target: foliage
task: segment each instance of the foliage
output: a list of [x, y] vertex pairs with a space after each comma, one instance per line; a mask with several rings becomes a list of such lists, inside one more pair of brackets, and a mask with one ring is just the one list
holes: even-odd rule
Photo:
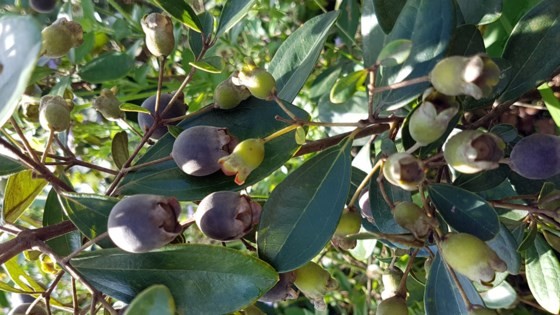
[[[383, 299], [406, 301], [409, 314], [466, 314], [482, 305], [503, 314], [558, 314], [560, 310], [560, 188], [559, 165], [546, 165], [552, 172], [529, 179], [516, 173], [508, 157], [519, 140], [537, 132], [558, 136], [560, 93], [560, 56], [555, 51], [559, 38], [560, 3], [555, 0], [528, 1], [434, 0], [317, 0], [311, 1], [203, 0], [60, 0], [38, 12], [26, 1], [3, 1], [0, 16], [0, 192], [2, 203], [0, 215], [0, 313], [17, 305], [16, 296], [43, 304], [54, 314], [114, 314], [126, 305], [125, 314], [372, 314]], [[161, 248], [134, 254], [118, 248], [108, 236], [110, 212], [122, 199], [139, 194], [167, 196], [150, 217], [160, 231], [173, 222], [179, 236]], [[170, 156], [177, 136], [193, 126], [214, 126], [214, 139], [197, 139], [188, 146], [198, 151], [223, 150], [237, 165], [224, 167], [224, 158], [213, 162], [219, 171], [205, 176], [187, 175]], [[222, 242], [204, 236], [194, 219], [198, 202], [218, 190], [239, 192], [230, 225], [241, 238]], [[466, 266], [439, 253], [443, 243], [455, 233], [469, 233], [478, 253], [484, 266]], [[53, 42], [40, 30], [56, 22], [70, 28], [61, 58], [46, 57], [44, 46], [62, 44], [63, 38]], [[59, 117], [40, 104], [44, 96], [57, 96], [70, 110], [70, 128], [60, 131], [50, 127]], [[399, 225], [393, 215], [395, 206], [404, 201], [416, 204], [414, 218], [399, 218], [406, 226]], [[361, 214], [360, 230], [345, 226], [341, 216], [350, 212]], [[449, 146], [447, 140], [463, 130], [477, 130], [476, 135]], [[264, 159], [255, 156], [252, 146], [235, 146], [247, 138], [264, 147]], [[160, 213], [180, 206], [180, 216], [157, 223]], [[165, 116], [165, 107], [187, 106], [186, 116]], [[221, 95], [227, 110], [214, 105], [216, 87], [220, 85], [230, 94]], [[151, 96], [156, 103], [164, 92], [170, 105], [140, 106]], [[542, 151], [554, 155], [547, 161], [560, 161], [560, 147]], [[137, 124], [143, 115], [150, 115], [154, 125]], [[168, 132], [162, 137], [153, 135], [158, 127]], [[235, 181], [231, 168], [244, 174]], [[221, 148], [203, 146], [220, 142]], [[354, 231], [345, 236], [334, 231]], [[467, 276], [459, 272], [471, 268]]]

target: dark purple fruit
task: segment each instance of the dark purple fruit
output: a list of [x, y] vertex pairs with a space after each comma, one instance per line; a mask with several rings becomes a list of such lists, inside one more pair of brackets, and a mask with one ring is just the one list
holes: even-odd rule
[[196, 176], [204, 176], [209, 175], [219, 170], [221, 166], [218, 162], [219, 159], [230, 154], [236, 143], [235, 139], [229, 135], [226, 128], [222, 128], [210, 126], [196, 126], [183, 131], [176, 139], [173, 145], [171, 156], [182, 171], [189, 175]]
[[207, 236], [216, 240], [225, 241], [239, 239], [247, 234], [259, 223], [262, 207], [257, 203], [251, 200], [248, 196], [242, 195], [236, 192], [226, 191], [215, 192], [205, 197], [200, 203], [194, 216], [198, 227]]
[[178, 221], [178, 217], [181, 211], [181, 208], [176, 198], [153, 195], [141, 195], [127, 197], [118, 202], [111, 210], [108, 220], [108, 232], [111, 239], [117, 246], [123, 250], [130, 252], [137, 253], [145, 252], [162, 247], [173, 240], [182, 230], [181, 226]]
[[515, 172], [526, 178], [533, 179], [545, 179], [551, 177], [560, 173], [560, 137], [552, 135], [536, 133], [526, 137], [517, 142], [510, 155], [511, 167]]
[[50, 12], [55, 8], [57, 0], [30, 0], [29, 3], [30, 7], [37, 12], [42, 13], [46, 13]]
[[[155, 95], [148, 98], [142, 103], [142, 107], [149, 110], [152, 115], [144, 113], [138, 113], [138, 123], [142, 130], [145, 132], [151, 128], [154, 122], [154, 120], [152, 116], [155, 112], [156, 102], [156, 97]], [[184, 95], [181, 93], [177, 100], [173, 102], [172, 107], [163, 114], [161, 118], [167, 119], [179, 117], [186, 114], [187, 108], [184, 102]], [[158, 108], [158, 113], [162, 114], [173, 96], [173, 94], [161, 94], [160, 99], [160, 104]], [[165, 125], [161, 125], [153, 132], [150, 138], [155, 139], [161, 138], [168, 130]], [[179, 123], [177, 122], [171, 123], [173, 124]]]

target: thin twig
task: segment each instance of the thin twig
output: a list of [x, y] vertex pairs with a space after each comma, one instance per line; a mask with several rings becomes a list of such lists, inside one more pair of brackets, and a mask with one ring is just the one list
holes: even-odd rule
[[362, 191], [363, 191], [367, 184], [368, 184], [375, 173], [379, 168], [381, 165], [381, 160], [379, 160], [373, 167], [372, 169], [366, 176], [357, 188], [350, 201], [348, 204], [349, 206], [353, 206], [356, 202], [360, 196]]
[[13, 117], [10, 117], [9, 122], [10, 120], [10, 122], [14, 128], [14, 129], [20, 138], [24, 146], [24, 147], [28, 153], [33, 159], [36, 163], [40, 161], [39, 157], [38, 157], [25, 136], [23, 132]]
[[82, 252], [82, 251], [96, 243], [108, 237], [108, 233], [107, 231], [98, 235], [94, 238], [85, 243], [78, 249], [71, 253], [62, 259], [66, 262], [68, 262], [73, 258]]

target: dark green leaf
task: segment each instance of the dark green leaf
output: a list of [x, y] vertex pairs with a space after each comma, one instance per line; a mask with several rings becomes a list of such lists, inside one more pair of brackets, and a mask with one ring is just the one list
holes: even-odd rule
[[297, 268], [310, 260], [321, 251], [331, 238], [335, 230], [345, 204], [350, 185], [351, 161], [350, 151], [352, 139], [347, 140], [318, 154], [291, 174], [274, 189], [264, 206], [258, 229], [258, 250], [259, 256], [272, 265], [280, 272], [286, 272]]
[[479, 192], [491, 189], [501, 184], [508, 176], [511, 171], [508, 165], [501, 165], [496, 169], [490, 170], [477, 173], [473, 174], [468, 174], [458, 173], [458, 175], [453, 183], [453, 185], [464, 189], [473, 192]]
[[134, 63], [134, 59], [128, 54], [120, 52], [108, 52], [98, 57], [81, 67], [78, 73], [83, 80], [93, 83], [100, 83], [106, 81], [118, 79], [125, 76], [133, 67]]
[[522, 239], [518, 247], [518, 251], [524, 251], [530, 248], [534, 245], [538, 232], [537, 228], [535, 224], [532, 224], [524, 234]]
[[[69, 233], [47, 241], [47, 245], [58, 255], [63, 257], [68, 255], [81, 247], [81, 234], [77, 231], [73, 231]], [[61, 205], [55, 190], [51, 189], [47, 197], [45, 204], [45, 209], [43, 215], [43, 226], [47, 226], [56, 224], [68, 219], [64, 214], [64, 211]]]
[[269, 65], [268, 71], [273, 75], [276, 80], [276, 87], [280, 98], [289, 102], [293, 101], [311, 73], [315, 68], [316, 62], [323, 48], [324, 43], [331, 28], [334, 24], [338, 16], [338, 11], [331, 11], [308, 20], [304, 25], [294, 32], [284, 41], [275, 54]]
[[335, 84], [333, 85], [329, 96], [331, 102], [335, 104], [339, 104], [343, 103], [347, 101], [355, 94], [358, 89], [362, 88], [368, 74], [367, 70], [361, 70], [350, 74], [337, 80]]
[[554, 94], [554, 92], [549, 84], [545, 83], [540, 86], [538, 90], [545, 105], [547, 109], [554, 121], [557, 127], [560, 126], [560, 101]]
[[[392, 210], [386, 202], [382, 194], [378, 183], [376, 180], [380, 172], [376, 172], [373, 176], [369, 186], [369, 198], [372, 214], [376, 225], [380, 232], [388, 234], [408, 234], [410, 232], [397, 224], [392, 213]], [[411, 193], [391, 184], [385, 180], [383, 182], [383, 186], [389, 198], [393, 203], [403, 201], [411, 201]]]
[[393, 28], [396, 22], [399, 15], [403, 9], [407, 1], [408, 0], [373, 0], [376, 15], [380, 25], [385, 34], [389, 34]]
[[357, 0], [343, 0], [339, 8], [341, 12], [340, 16], [337, 22], [338, 28], [338, 32], [340, 36], [347, 46], [352, 47], [355, 43], [355, 35], [359, 25], [360, 21], [360, 6]]
[[21, 164], [15, 160], [12, 159], [6, 156], [0, 154], [0, 176], [4, 176], [16, 173], [25, 169], [25, 167]]
[[168, 125], [167, 128], [169, 133], [175, 138], [177, 138], [182, 131], [184, 131], [184, 129], [175, 125]]
[[380, 25], [376, 12], [373, 0], [362, 1], [361, 29], [363, 40], [362, 48], [364, 56], [364, 67], [368, 68], [375, 64], [378, 56], [384, 46], [384, 43], [386, 39], [386, 35]]
[[556, 314], [560, 312], [560, 282], [560, 264], [554, 252], [540, 235], [535, 238], [534, 244], [527, 250], [526, 259], [526, 272], [527, 280], [531, 292], [537, 301], [544, 309], [553, 314]]
[[175, 303], [172, 294], [166, 286], [158, 284], [156, 284], [147, 288], [138, 294], [126, 308], [124, 315], [133, 315], [137, 314], [148, 315], [175, 315]]
[[[120, 194], [127, 194], [147, 193], [170, 196], [174, 196], [180, 200], [199, 200], [212, 192], [222, 190], [240, 190], [259, 181], [280, 167], [289, 160], [298, 147], [295, 141], [294, 131], [268, 142], [265, 146], [265, 159], [261, 165], [251, 173], [243, 186], [239, 186], [234, 183], [233, 177], [224, 175], [219, 171], [208, 176], [200, 177], [186, 175], [177, 166], [174, 161], [169, 161], [155, 165], [146, 167], [126, 175], [118, 189]], [[178, 126], [185, 129], [189, 127], [200, 125], [208, 125], [228, 128], [229, 132], [240, 140], [265, 137], [285, 127], [285, 123], [275, 120], [275, 115], [286, 116], [276, 103], [254, 98], [250, 98], [232, 110], [204, 109], [202, 114], [198, 114], [181, 122]], [[171, 152], [174, 140], [171, 135], [166, 135], [147, 151], [145, 155], [137, 163], [143, 163], [168, 156]], [[308, 115], [302, 110], [290, 104], [286, 104], [290, 110], [302, 119], [308, 119]]]
[[549, 78], [551, 73], [560, 66], [560, 54], [549, 54], [556, 49], [560, 40], [560, 2], [553, 0], [543, 0], [522, 17], [515, 27], [505, 46], [502, 57], [509, 61], [512, 66], [512, 78], [503, 94], [499, 97], [498, 101], [503, 102], [516, 99], [528, 91], [537, 87], [540, 83]]
[[202, 34], [209, 35], [213, 33], [214, 25], [214, 17], [209, 12], [205, 11], [199, 15], [199, 19], [202, 25], [202, 33], [193, 30], [189, 31], [188, 39], [189, 41], [189, 45], [191, 49], [195, 56], [199, 56], [201, 52], [204, 45], [204, 40], [208, 38], [207, 35], [203, 40]]
[[[115, 198], [99, 195], [70, 193], [59, 194], [59, 199], [65, 213], [83, 235], [84, 234], [87, 238], [92, 239], [107, 231], [107, 223], [110, 211], [119, 200]], [[108, 237], [96, 243], [103, 247], [115, 247]]]
[[186, 26], [197, 32], [201, 32], [202, 26], [195, 12], [185, 0], [154, 0], [155, 3], [172, 16], [181, 22]]
[[31, 77], [41, 46], [41, 34], [39, 26], [31, 15], [25, 16], [4, 15], [0, 20], [0, 67], [1, 65], [0, 78], [0, 100], [0, 128], [4, 125], [12, 115], [18, 105], [19, 98], [24, 92]]
[[[380, 74], [381, 78], [379, 86], [387, 85], [428, 75], [439, 59], [444, 56], [448, 43], [451, 38], [455, 25], [454, 0], [419, 0], [417, 1], [408, 1], [402, 10], [391, 33], [386, 37], [384, 45], [398, 39], [407, 39], [412, 41], [412, 48], [409, 58], [401, 65], [389, 68], [382, 68]], [[398, 89], [380, 93], [376, 97], [377, 108], [389, 110], [403, 106], [421, 93], [428, 87], [430, 83], [426, 82]]]
[[487, 241], [487, 245], [494, 250], [499, 257], [506, 263], [508, 268], [507, 271], [511, 274], [519, 274], [520, 269], [521, 265], [521, 257], [517, 249], [517, 243], [515, 239], [509, 230], [504, 225], [500, 223], [500, 230], [496, 237], [491, 240]]
[[[459, 314], [467, 314], [467, 309], [460, 292], [446, 266], [439, 254], [435, 257], [431, 266], [426, 284], [424, 299], [424, 304], [426, 315]], [[472, 283], [466, 277], [456, 273], [460, 283], [469, 300], [472, 304], [485, 305]]]
[[255, 4], [255, 0], [228, 0], [224, 6], [221, 12], [216, 36], [219, 37], [228, 31], [244, 17], [253, 6]]
[[457, 231], [472, 234], [485, 241], [490, 240], [498, 234], [500, 227], [497, 214], [492, 206], [490, 206], [487, 201], [475, 194], [458, 187], [447, 184], [431, 184], [428, 189], [430, 198], [438, 211], [448, 224]]
[[493, 133], [503, 139], [505, 143], [511, 144], [515, 143], [520, 137], [516, 128], [513, 126], [509, 124], [497, 124], [499, 125], [495, 125], [488, 131], [492, 133]]
[[462, 25], [456, 28], [450, 41], [447, 53], [448, 56], [453, 56], [457, 55], [466, 56], [470, 56], [476, 54], [485, 52], [485, 47], [483, 39], [479, 29], [475, 25], [465, 24], [467, 25]]
[[125, 302], [129, 302], [143, 290], [155, 284], [165, 285], [174, 297], [178, 314], [224, 314], [238, 310], [252, 303], [274, 285], [278, 279], [278, 274], [269, 265], [255, 257], [232, 249], [221, 246], [183, 244], [164, 247], [160, 250], [139, 254], [128, 253], [115, 249], [93, 251], [72, 259], [71, 263], [93, 286], [105, 293]]
[[124, 131], [116, 133], [111, 144], [111, 152], [113, 160], [116, 166], [120, 169], [125, 164], [129, 157], [128, 140], [128, 134]]
[[393, 41], [386, 44], [381, 51], [377, 59], [377, 63], [381, 66], [386, 67], [390, 67], [394, 66], [399, 65], [406, 61], [410, 54], [412, 46], [412, 42], [407, 39], [398, 39]]
[[29, 170], [25, 170], [10, 176], [7, 181], [5, 188], [1, 218], [7, 222], [14, 223], [32, 203], [46, 185], [47, 181], [42, 178], [34, 178], [33, 171]]
[[502, 0], [457, 0], [458, 5], [465, 21], [465, 24], [470, 24], [479, 25], [491, 23], [499, 18], [501, 14], [502, 4]]
[[128, 103], [124, 103], [120, 105], [120, 109], [123, 111], [128, 112], [133, 112], [150, 114], [150, 111], [147, 109], [141, 106], [134, 104]]

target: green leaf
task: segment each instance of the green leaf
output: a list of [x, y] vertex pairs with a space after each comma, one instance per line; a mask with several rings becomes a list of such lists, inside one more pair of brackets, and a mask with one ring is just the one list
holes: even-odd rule
[[[412, 41], [412, 49], [409, 57], [402, 65], [381, 69], [380, 75], [379, 86], [383, 86], [421, 77], [428, 75], [438, 60], [445, 55], [446, 49], [455, 27], [455, 8], [453, 0], [420, 0], [416, 1], [408, 1], [402, 10], [391, 33], [385, 38], [384, 45], [398, 39], [407, 39]], [[401, 107], [420, 94], [428, 87], [430, 83], [426, 82], [380, 93], [376, 97], [377, 108], [390, 110]]]
[[175, 303], [172, 295], [168, 288], [163, 285], [157, 284], [149, 287], [138, 294], [127, 307], [124, 315], [133, 315], [137, 314], [150, 315], [175, 315]]
[[368, 74], [368, 70], [361, 70], [350, 74], [337, 80], [330, 91], [330, 101], [335, 104], [339, 104], [343, 103], [347, 101], [361, 88], [363, 89], [363, 85], [366, 79]]
[[186, 26], [195, 31], [200, 33], [202, 29], [202, 25], [193, 9], [189, 5], [185, 0], [154, 0], [154, 2], [173, 17], [182, 22]]
[[[81, 247], [81, 234], [77, 231], [73, 231], [63, 235], [47, 241], [47, 245], [59, 256], [63, 257], [68, 255]], [[45, 204], [45, 209], [43, 215], [43, 226], [48, 226], [56, 224], [68, 219], [64, 214], [64, 211], [61, 205], [55, 190], [51, 189], [47, 196]]]
[[41, 178], [34, 178], [32, 170], [25, 170], [10, 176], [7, 181], [4, 193], [2, 213], [2, 219], [10, 223], [14, 223], [31, 204], [46, 185], [47, 181]]
[[[71, 220], [81, 233], [85, 235], [90, 240], [107, 231], [107, 223], [110, 211], [119, 200], [115, 198], [99, 195], [72, 193], [63, 193], [58, 196], [67, 217]], [[108, 237], [96, 243], [105, 248], [115, 246]]]
[[6, 15], [0, 18], [0, 100], [0, 128], [4, 125], [12, 115], [18, 105], [19, 99], [25, 90], [30, 79], [41, 47], [41, 36], [40, 29], [34, 18], [30, 16], [20, 16]]
[[339, 10], [341, 11], [340, 16], [337, 21], [338, 28], [337, 29], [338, 33], [347, 46], [351, 47], [356, 44], [355, 41], [355, 37], [360, 21], [360, 6], [357, 0], [343, 0], [340, 5]]
[[375, 12], [380, 25], [385, 34], [389, 34], [393, 28], [396, 22], [399, 15], [403, 9], [407, 1], [408, 0], [372, 0], [375, 7]]
[[111, 143], [111, 152], [113, 160], [116, 166], [120, 169], [125, 164], [129, 157], [128, 140], [128, 135], [124, 130], [115, 134]]
[[[388, 234], [407, 234], [411, 233], [396, 223], [391, 209], [383, 197], [379, 185], [375, 179], [380, 175], [378, 170], [373, 176], [369, 186], [369, 198], [372, 214], [376, 225], [380, 232]], [[383, 182], [383, 186], [387, 195], [392, 202], [403, 201], [411, 201], [411, 193], [389, 183], [388, 181], [384, 180]]]
[[510, 167], [506, 165], [501, 165], [498, 168], [473, 174], [468, 174], [458, 173], [458, 175], [453, 183], [453, 185], [472, 192], [479, 192], [491, 189], [496, 187], [499, 185], [507, 178], [511, 171]]
[[223, 64], [222, 67], [216, 66], [206, 61], [192, 61], [194, 62], [189, 62], [189, 65], [202, 71], [210, 73], [221, 73], [223, 70]]
[[28, 292], [36, 292], [41, 293], [45, 291], [44, 289], [34, 278], [27, 274], [23, 267], [18, 261], [19, 257], [15, 256], [4, 263], [2, 266], [13, 282], [22, 289]]
[[[294, 131], [268, 142], [265, 146], [265, 159], [261, 165], [251, 173], [243, 186], [236, 185], [231, 176], [226, 176], [220, 171], [208, 176], [200, 177], [187, 175], [178, 168], [173, 160], [146, 167], [126, 175], [118, 188], [118, 193], [126, 195], [130, 194], [147, 193], [170, 196], [174, 196], [180, 200], [200, 200], [211, 192], [223, 190], [240, 190], [259, 181], [280, 167], [291, 158], [298, 147], [295, 141]], [[265, 137], [285, 127], [286, 124], [275, 119], [276, 114], [285, 118], [285, 114], [275, 102], [265, 101], [254, 98], [250, 98], [232, 110], [209, 109], [203, 109], [203, 113], [194, 115], [181, 122], [178, 126], [185, 129], [193, 126], [204, 125], [227, 127], [230, 133], [240, 140]], [[153, 145], [137, 163], [143, 163], [168, 156], [171, 152], [174, 140], [171, 135], [166, 135]], [[308, 119], [307, 113], [293, 105], [285, 104], [289, 109], [301, 119]]]
[[316, 155], [292, 173], [273, 190], [264, 206], [257, 232], [258, 236], [257, 240], [259, 257], [268, 262], [280, 272], [285, 272], [296, 269], [309, 261], [322, 250], [331, 238], [335, 230], [344, 207], [350, 186], [351, 160], [350, 152], [352, 139], [347, 140]]
[[[446, 266], [438, 254], [437, 254], [430, 268], [424, 294], [424, 304], [426, 315], [459, 314], [467, 314], [467, 309], [460, 294], [461, 294]], [[460, 283], [468, 298], [472, 304], [485, 305], [472, 283], [465, 277], [460, 274], [456, 273]]]
[[25, 167], [21, 164], [15, 160], [12, 159], [6, 156], [0, 154], [0, 176], [4, 176], [9, 175], [25, 170]]
[[463, 22], [466, 24], [482, 25], [490, 23], [496, 20], [501, 16], [502, 4], [502, 0], [457, 0], [458, 5], [465, 21]]
[[503, 94], [499, 97], [498, 102], [502, 102], [514, 100], [530, 90], [536, 87], [545, 80], [549, 78], [551, 73], [560, 66], [560, 55], [556, 54], [550, 54], [550, 51], [555, 51], [560, 40], [560, 2], [553, 0], [543, 0], [533, 8], [519, 20], [507, 42], [502, 56], [512, 64], [512, 78]]
[[245, 16], [257, 1], [253, 0], [228, 0], [224, 6], [221, 12], [216, 37], [220, 37], [227, 32]]
[[528, 230], [523, 235], [523, 237], [518, 247], [518, 251], [524, 251], [530, 248], [534, 243], [537, 236], [538, 232], [537, 228], [535, 224], [531, 224], [533, 225], [530, 225]]
[[[362, 46], [364, 62], [364, 68], [368, 68], [375, 64], [377, 58], [383, 47], [387, 36], [384, 32], [380, 23], [381, 23], [376, 11], [377, 11], [372, 0], [362, 1], [361, 30], [363, 41]], [[398, 0], [404, 4], [405, 0]], [[380, 14], [383, 14], [383, 10], [380, 10]]]
[[409, 56], [412, 48], [412, 42], [407, 39], [397, 39], [386, 44], [381, 51], [377, 59], [377, 63], [381, 66], [386, 67], [390, 67], [398, 65], [404, 63]]
[[95, 287], [105, 293], [125, 302], [130, 302], [143, 290], [155, 284], [165, 285], [174, 297], [178, 314], [223, 314], [235, 311], [254, 302], [278, 281], [278, 273], [266, 263], [253, 256], [222, 246], [183, 244], [164, 247], [160, 250], [139, 254], [128, 253], [115, 249], [93, 251], [72, 259], [71, 264]]
[[141, 113], [150, 114], [150, 111], [147, 109], [141, 106], [135, 104], [129, 103], [124, 103], [119, 106], [119, 107], [122, 111], [129, 112], [134, 112]]
[[83, 80], [93, 83], [101, 83], [105, 81], [114, 80], [124, 77], [134, 66], [134, 59], [128, 54], [120, 52], [108, 52], [92, 60], [79, 69], [78, 73]]
[[447, 184], [433, 184], [428, 187], [429, 195], [432, 201], [441, 215], [449, 225], [459, 232], [469, 233], [485, 241], [490, 240], [496, 236], [499, 232], [500, 226], [497, 214], [492, 206], [490, 206], [487, 201], [475, 194], [458, 187]]
[[474, 25], [466, 24], [467, 25], [462, 25], [456, 28], [450, 41], [448, 47], [447, 56], [453, 56], [457, 55], [464, 56], [469, 56], [485, 52], [485, 47], [483, 38], [481, 33], [479, 29]]
[[515, 239], [509, 230], [500, 222], [500, 228], [499, 232], [496, 237], [491, 240], [487, 241], [487, 245], [494, 250], [499, 257], [506, 263], [508, 268], [507, 271], [511, 274], [519, 274], [521, 266], [521, 257], [517, 249], [517, 243]]
[[557, 127], [560, 126], [560, 101], [554, 94], [554, 92], [547, 82], [538, 87], [538, 90], [545, 105], [550, 114], [554, 121]]
[[334, 24], [338, 16], [338, 11], [333, 11], [317, 16], [309, 20], [302, 26], [287, 38], [278, 49], [269, 65], [268, 70], [276, 80], [276, 87], [280, 98], [289, 102], [293, 101], [311, 73], [315, 69], [315, 65], [331, 28]]
[[169, 132], [172, 137], [177, 138], [184, 129], [175, 125], [167, 125], [168, 132]]
[[560, 264], [554, 252], [540, 235], [535, 238], [534, 245], [527, 250], [526, 257], [526, 271], [527, 281], [531, 292], [537, 301], [544, 309], [553, 314], [556, 314], [560, 312], [560, 282]]

